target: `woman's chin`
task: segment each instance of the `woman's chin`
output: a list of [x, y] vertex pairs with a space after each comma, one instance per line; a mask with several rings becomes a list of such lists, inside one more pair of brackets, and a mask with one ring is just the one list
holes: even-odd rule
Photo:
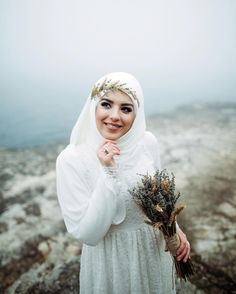
[[112, 135], [114, 136], [109, 135], [105, 135], [104, 137], [103, 135], [104, 139], [110, 140], [114, 140], [114, 141], [119, 139], [120, 137], [121, 136], [116, 136]]
[[121, 136], [122, 134], [117, 133], [103, 132], [100, 134], [102, 135], [104, 139], [111, 140], [118, 140]]

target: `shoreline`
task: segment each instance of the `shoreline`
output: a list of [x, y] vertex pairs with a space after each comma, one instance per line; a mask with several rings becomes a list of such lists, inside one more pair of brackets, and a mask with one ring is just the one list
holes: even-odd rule
[[[201, 114], [205, 113], [205, 115], [209, 115], [210, 112], [214, 114], [218, 111], [222, 111], [228, 113], [235, 113], [236, 109], [236, 102], [228, 101], [224, 102], [218, 101], [216, 102], [199, 102], [184, 104], [180, 105], [173, 109], [169, 111], [161, 112], [147, 115], [146, 119], [147, 121], [147, 126], [152, 119], [157, 119], [164, 118], [162, 119], [176, 118], [180, 115], [189, 115], [189, 112], [194, 113], [202, 112]], [[55, 146], [62, 145], [66, 146], [69, 142], [70, 129], [68, 133], [67, 138], [63, 138], [41, 144], [34, 144], [25, 146], [17, 147], [14, 146], [10, 147], [0, 146], [0, 151], [7, 151], [5, 150], [14, 151], [19, 151], [35, 149], [42, 150], [48, 146], [49, 147], [55, 148]]]

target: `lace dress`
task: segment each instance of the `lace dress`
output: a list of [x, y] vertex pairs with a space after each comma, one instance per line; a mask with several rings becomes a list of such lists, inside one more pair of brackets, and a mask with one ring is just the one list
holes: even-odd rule
[[[134, 294], [175, 293], [175, 288], [173, 274], [173, 262], [169, 253], [164, 251], [164, 240], [159, 231], [155, 230], [144, 222], [145, 217], [141, 210], [132, 198], [128, 190], [135, 186], [140, 179], [140, 174], [152, 173], [157, 168], [155, 159], [151, 150], [149, 150], [149, 145], [144, 143], [139, 146], [139, 159], [133, 168], [126, 163], [118, 164], [118, 169], [112, 168], [103, 168], [103, 178], [105, 185], [100, 191], [106, 193], [105, 189], [112, 191], [117, 199], [116, 213], [112, 223], [103, 237], [97, 240], [97, 230], [96, 226], [88, 239], [87, 243], [92, 243], [93, 235], [96, 240], [94, 244], [86, 245], [85, 236], [81, 257], [80, 280], [80, 293], [83, 294]], [[97, 180], [101, 175], [101, 170], [96, 169], [95, 159], [90, 161], [86, 159], [87, 164], [84, 168], [84, 176], [91, 190], [95, 189], [97, 184]], [[62, 209], [63, 215], [69, 232], [70, 230], [70, 224], [66, 215], [66, 211]], [[71, 233], [76, 237], [83, 240], [82, 235], [76, 235], [76, 230], [71, 228]], [[98, 210], [100, 209], [98, 201], [96, 201]], [[64, 205], [60, 199], [61, 208]], [[99, 195], [98, 199], [102, 199], [102, 195]], [[85, 160], [86, 153], [82, 156]], [[100, 213], [106, 213], [106, 211], [100, 211]], [[105, 207], [109, 210], [109, 205]]]

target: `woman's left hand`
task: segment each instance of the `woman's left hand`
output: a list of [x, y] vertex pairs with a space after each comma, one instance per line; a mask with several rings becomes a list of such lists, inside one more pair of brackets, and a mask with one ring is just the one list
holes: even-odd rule
[[187, 262], [187, 261], [190, 257], [190, 243], [188, 241], [186, 236], [180, 228], [178, 226], [177, 231], [177, 233], [179, 237], [180, 241], [180, 245], [178, 249], [177, 250], [176, 257], [178, 261], [183, 260], [183, 262]]

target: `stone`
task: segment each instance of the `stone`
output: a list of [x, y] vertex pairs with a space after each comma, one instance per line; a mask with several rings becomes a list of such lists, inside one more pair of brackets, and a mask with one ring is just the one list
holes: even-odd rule
[[218, 208], [218, 212], [222, 213], [226, 216], [230, 218], [236, 218], [236, 207], [235, 207], [229, 203], [227, 202], [220, 204]]
[[46, 241], [41, 241], [43, 242], [39, 243], [38, 248], [37, 246], [38, 249], [45, 257], [50, 253], [51, 249], [49, 245]]

